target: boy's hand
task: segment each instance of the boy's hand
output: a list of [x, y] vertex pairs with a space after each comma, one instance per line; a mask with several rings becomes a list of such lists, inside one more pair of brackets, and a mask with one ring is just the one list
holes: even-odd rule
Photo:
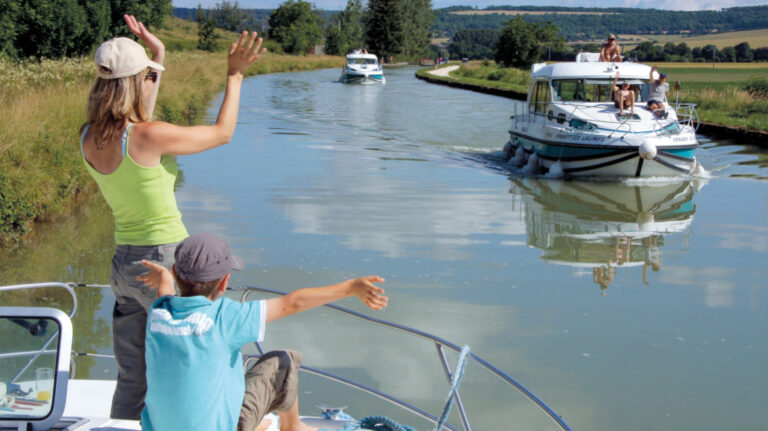
[[383, 295], [384, 289], [380, 288], [372, 283], [381, 283], [385, 281], [381, 276], [367, 276], [347, 281], [350, 283], [350, 293], [355, 296], [368, 307], [375, 310], [380, 310], [386, 307], [389, 298]]
[[[123, 18], [130, 31], [146, 44], [150, 50], [153, 56], [153, 60], [161, 64], [165, 53], [165, 47], [159, 38], [158, 38], [147, 29], [142, 22], [139, 21], [132, 15], [125, 14]], [[155, 57], [161, 57], [159, 60]]]
[[142, 265], [148, 268], [150, 272], [136, 277], [136, 281], [142, 281], [148, 286], [153, 289], [157, 289], [158, 297], [170, 295], [171, 296], [175, 295], [174, 283], [172, 274], [163, 266], [147, 260], [142, 260]]

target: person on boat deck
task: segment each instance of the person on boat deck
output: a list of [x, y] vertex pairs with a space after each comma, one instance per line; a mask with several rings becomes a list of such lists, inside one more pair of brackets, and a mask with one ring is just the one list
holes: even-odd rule
[[614, 34], [610, 34], [605, 43], [601, 46], [600, 57], [600, 62], [622, 62], [621, 48], [616, 42], [616, 37]]
[[657, 69], [655, 65], [651, 68], [649, 81], [651, 82], [647, 106], [657, 117], [663, 118], [667, 118], [668, 114], [665, 110], [666, 94], [669, 90], [669, 85], [666, 81], [667, 77], [665, 73], [659, 73], [659, 80], [654, 80], [653, 74]]
[[[193, 234], [178, 245], [171, 274], [164, 266], [146, 260], [141, 263], [151, 271], [136, 278], [156, 290], [159, 297], [151, 306], [146, 336], [147, 391], [146, 404], [141, 416], [142, 430], [263, 430], [270, 426], [269, 420], [261, 421], [265, 414], [277, 409], [280, 420], [280, 431], [311, 430], [299, 419], [297, 394], [298, 370], [302, 357], [300, 353], [291, 351], [266, 352], [244, 375], [241, 348], [245, 344], [263, 340], [266, 323], [346, 297], [355, 296], [368, 307], [377, 310], [384, 308], [388, 301], [383, 289], [373, 284], [384, 282], [381, 277], [371, 276], [352, 279], [330, 286], [299, 289], [279, 298], [243, 303], [224, 297], [232, 269], [243, 269], [242, 261], [232, 254], [226, 242], [213, 234]], [[182, 296], [175, 296], [174, 277]]]
[[179, 169], [171, 156], [199, 153], [225, 144], [230, 140], [236, 125], [240, 89], [244, 71], [264, 53], [255, 33], [243, 33], [238, 41], [231, 46], [228, 55], [227, 88], [216, 124], [209, 126], [181, 127], [151, 119], [158, 92], [165, 53], [165, 45], [132, 15], [124, 15], [129, 30], [150, 48], [152, 59], [148, 58], [144, 48], [132, 39], [121, 37], [104, 42], [96, 51], [95, 60], [98, 70], [98, 78], [90, 91], [87, 109], [87, 120], [81, 129], [79, 139], [85, 167], [98, 185], [114, 216], [116, 248], [112, 261], [110, 283], [114, 292], [113, 329], [114, 352], [118, 366], [118, 376], [110, 416], [116, 419], [138, 420], [142, 411], [146, 389], [144, 347], [147, 313], [155, 295], [135, 278], [144, 271], [139, 261], [150, 258], [168, 267], [173, 263], [173, 254], [177, 243], [188, 236], [174, 197], [174, 186]]
[[629, 107], [631, 115], [633, 112], [635, 97], [634, 91], [631, 90], [628, 81], [622, 82], [620, 87], [616, 84], [620, 76], [619, 72], [617, 72], [612, 87], [615, 99], [614, 103], [617, 108], [619, 108], [619, 115], [624, 115], [624, 109]]

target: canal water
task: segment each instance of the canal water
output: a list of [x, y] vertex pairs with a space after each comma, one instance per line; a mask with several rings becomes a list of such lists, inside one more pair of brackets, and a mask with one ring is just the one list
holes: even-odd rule
[[[499, 158], [514, 101], [425, 83], [414, 78], [414, 68], [388, 69], [385, 86], [355, 86], [336, 83], [339, 69], [258, 76], [244, 82], [238, 129], [231, 144], [204, 154], [178, 158], [183, 177], [176, 195], [189, 232], [213, 232], [225, 238], [246, 262], [246, 269], [232, 275], [232, 286], [257, 286], [288, 291], [375, 273], [384, 277], [390, 306], [374, 313], [353, 299], [340, 301], [341, 306], [426, 331], [471, 349], [536, 394], [577, 430], [767, 430], [768, 370], [768, 153], [748, 145], [702, 137], [698, 158], [710, 174], [705, 178], [612, 183], [552, 180], [518, 175]], [[320, 309], [270, 324], [264, 347], [301, 349], [307, 365], [351, 377], [439, 416], [449, 388], [433, 343]], [[100, 199], [84, 202], [73, 216], [39, 229], [16, 249], [0, 252], [2, 283], [54, 280], [107, 283], [113, 243], [111, 217]], [[516, 390], [473, 363], [467, 369], [460, 390], [473, 430], [556, 429], [551, 421]], [[111, 293], [109, 289], [80, 288], [75, 351], [111, 354]], [[380, 402], [308, 376], [301, 383], [302, 413], [315, 413], [314, 404], [348, 405], [352, 415], [387, 414], [426, 430], [430, 426]], [[77, 358], [77, 376], [98, 379], [116, 377], [110, 359]], [[214, 119], [220, 99], [207, 112]], [[458, 355], [447, 354], [452, 367]]]

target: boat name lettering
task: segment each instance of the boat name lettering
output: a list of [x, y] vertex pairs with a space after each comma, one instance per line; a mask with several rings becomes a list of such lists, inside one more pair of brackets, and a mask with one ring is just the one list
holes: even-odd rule
[[562, 139], [568, 139], [576, 141], [601, 142], [605, 140], [606, 136], [594, 135], [578, 134], [562, 133], [558, 133], [555, 138]]
[[692, 137], [690, 136], [686, 136], [682, 137], [677, 137], [673, 138], [673, 142], [682, 142], [691, 140]]

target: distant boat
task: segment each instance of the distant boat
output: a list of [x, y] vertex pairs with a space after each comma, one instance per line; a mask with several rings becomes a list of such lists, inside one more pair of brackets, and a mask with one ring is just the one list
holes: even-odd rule
[[382, 67], [378, 62], [376, 55], [368, 53], [364, 51], [357, 50], [346, 56], [346, 64], [343, 68], [340, 80], [345, 83], [359, 83], [363, 84], [374, 83], [386, 83]]
[[[699, 122], [694, 104], [671, 104], [665, 101], [666, 110], [657, 114], [644, 107], [652, 68], [642, 64], [624, 62], [620, 63], [596, 62], [580, 53], [580, 61], [549, 64], [533, 64], [531, 72], [531, 84], [527, 100], [521, 112], [515, 110], [509, 131], [510, 139], [503, 151], [510, 162], [533, 173], [553, 171], [569, 176], [606, 176], [631, 177], [695, 175], [700, 169], [695, 156], [698, 145], [695, 134]], [[622, 115], [614, 105], [611, 86], [618, 71], [622, 82], [627, 82], [636, 95], [635, 109]]]

